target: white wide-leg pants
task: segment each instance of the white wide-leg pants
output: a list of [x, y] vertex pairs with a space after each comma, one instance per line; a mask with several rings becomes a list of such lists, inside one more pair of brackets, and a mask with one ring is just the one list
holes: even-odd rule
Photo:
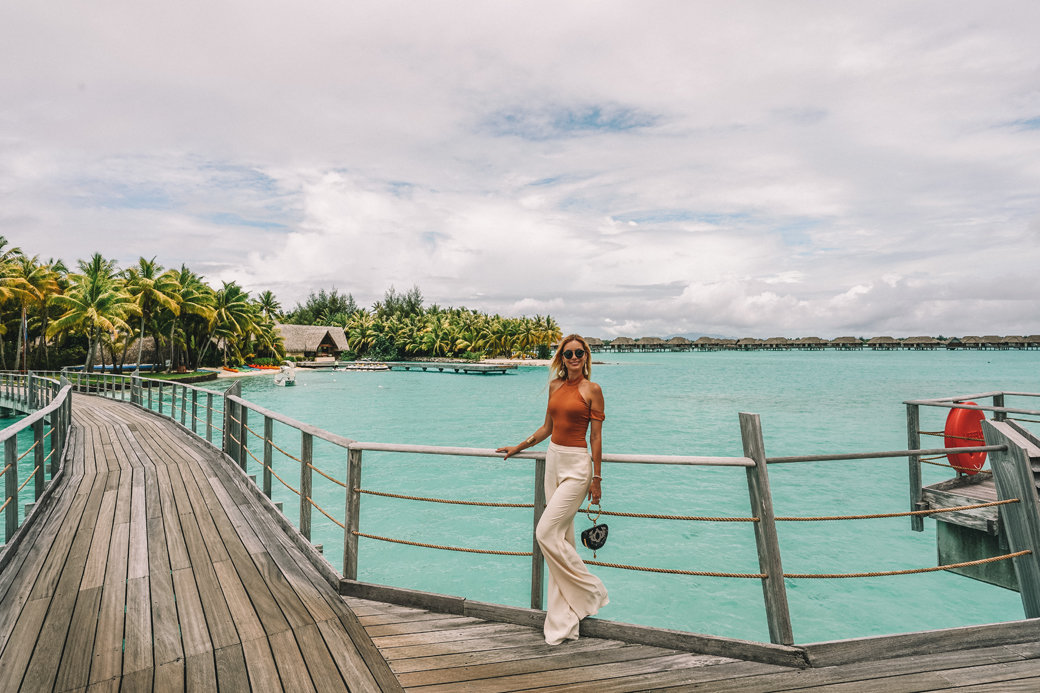
[[549, 573], [548, 586], [548, 606], [544, 628], [545, 641], [551, 645], [579, 638], [579, 620], [594, 614], [609, 602], [606, 589], [601, 580], [591, 574], [577, 553], [574, 536], [574, 517], [586, 498], [593, 471], [591, 457], [586, 448], [560, 446], [550, 442], [546, 457], [545, 491], [547, 505], [536, 528], [536, 537], [544, 556]]

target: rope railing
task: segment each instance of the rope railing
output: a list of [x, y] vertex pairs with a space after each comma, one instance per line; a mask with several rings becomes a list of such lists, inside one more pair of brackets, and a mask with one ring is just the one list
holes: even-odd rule
[[943, 431], [919, 431], [919, 435], [927, 435], [962, 440], [966, 440], [976, 442], [980, 442], [984, 441], [984, 437], [982, 435], [976, 436], [968, 436], [948, 434]]
[[334, 478], [312, 464], [308, 463], [307, 466], [310, 469], [316, 472], [330, 481], [344, 488], [348, 488], [346, 483]]
[[6, 465], [2, 471], [0, 471], [0, 477], [3, 477], [6, 472], [14, 465], [10, 463]]
[[468, 506], [491, 507], [520, 508], [533, 508], [535, 505], [528, 503], [507, 503], [487, 502], [469, 501], [428, 497], [423, 497], [413, 496], [368, 490], [355, 487], [354, 492], [377, 496], [408, 500]]
[[320, 512], [326, 517], [341, 528], [345, 530], [346, 528], [345, 524], [340, 522], [333, 517], [311, 498], [309, 497], [305, 497], [306, 501]]
[[370, 539], [392, 543], [415, 546], [425, 548], [454, 551], [459, 552], [479, 554], [531, 557], [533, 552], [522, 552], [480, 549], [433, 544], [392, 538], [369, 534], [357, 531], [352, 531], [353, 535]]
[[37, 440], [18, 457], [16, 461], [20, 462], [42, 442]]
[[20, 493], [24, 488], [36, 475], [41, 469], [41, 468], [38, 464], [31, 473], [27, 476], [25, 480], [18, 488], [17, 492]]
[[812, 574], [794, 573], [784, 573], [784, 578], [797, 579], [836, 579], [881, 577], [920, 574], [986, 564], [1031, 554], [1032, 550], [1024, 550], [994, 557], [932, 567], [900, 570], [853, 573]]
[[970, 505], [893, 513], [883, 513], [856, 515], [832, 516], [800, 516], [774, 517], [776, 521], [798, 522], [844, 520], [873, 519], [879, 519], [899, 517], [907, 517], [931, 515], [949, 512], [956, 512], [998, 506], [1021, 502], [1018, 498]]

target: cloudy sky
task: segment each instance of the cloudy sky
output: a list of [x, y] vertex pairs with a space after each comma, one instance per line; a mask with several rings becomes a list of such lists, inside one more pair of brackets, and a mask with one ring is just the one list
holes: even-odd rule
[[4, 2], [0, 8], [0, 234], [29, 253], [74, 262], [98, 251], [124, 265], [155, 255], [165, 267], [186, 263], [216, 285], [233, 279], [252, 291], [272, 289], [287, 308], [315, 289], [335, 287], [370, 305], [389, 287], [419, 286], [428, 301], [514, 315], [553, 314], [565, 329], [605, 337], [703, 333], [735, 336], [1036, 334], [1040, 327], [1040, 67], [1039, 2], [836, 2], [563, 1], [543, 2], [274, 2], [266, 1], [99, 2]]

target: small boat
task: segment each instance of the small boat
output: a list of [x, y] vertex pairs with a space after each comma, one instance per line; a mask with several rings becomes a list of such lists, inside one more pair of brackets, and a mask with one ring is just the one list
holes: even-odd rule
[[274, 379], [275, 385], [284, 387], [295, 386], [295, 376], [296, 378], [295, 365], [291, 362], [287, 361], [279, 368], [279, 372], [275, 374]]

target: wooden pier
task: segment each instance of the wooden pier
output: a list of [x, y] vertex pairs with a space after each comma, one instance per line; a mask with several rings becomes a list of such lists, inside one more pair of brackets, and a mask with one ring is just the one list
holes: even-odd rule
[[918, 690], [1023, 691], [1040, 689], [1040, 619], [788, 647], [590, 619], [582, 622], [582, 639], [551, 648], [541, 639], [542, 612], [329, 577], [333, 570], [277, 512], [233, 460], [171, 419], [126, 402], [76, 394], [65, 470], [24, 527], [0, 571], [0, 690], [117, 691], [308, 690], [359, 691], [641, 691]]
[[327, 361], [304, 361], [299, 363], [299, 367], [317, 369], [335, 369], [351, 371], [382, 371], [389, 370], [449, 372], [467, 374], [493, 374], [502, 375], [518, 367], [514, 364], [497, 364], [444, 361], [412, 361], [390, 362], [343, 361], [325, 360]]
[[259, 507], [222, 477], [219, 455], [168, 421], [127, 404], [91, 397], [76, 397], [69, 466], [49, 504], [0, 576], [0, 691], [251, 690], [339, 690], [382, 691], [399, 689], [396, 679], [348, 606]]

